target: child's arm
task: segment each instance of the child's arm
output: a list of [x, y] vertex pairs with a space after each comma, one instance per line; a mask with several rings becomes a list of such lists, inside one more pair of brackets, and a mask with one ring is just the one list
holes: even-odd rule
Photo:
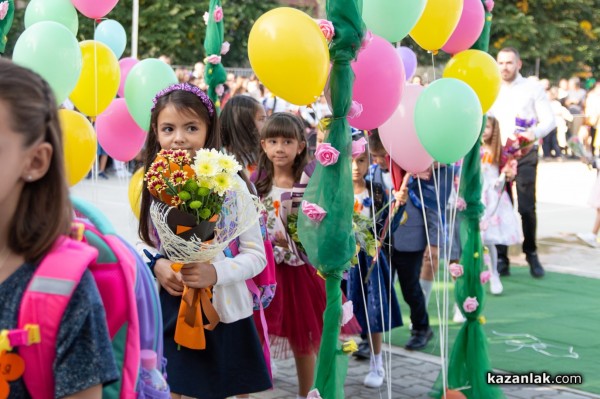
[[246, 214], [243, 219], [254, 221], [253, 225], [241, 235], [239, 237], [238, 255], [232, 258], [224, 258], [213, 262], [217, 277], [216, 285], [226, 285], [249, 279], [259, 274], [265, 267], [267, 263], [259, 222], [259, 215], [253, 206], [247, 206], [246, 201], [252, 201], [246, 186], [242, 185], [243, 194], [237, 198], [237, 205], [239, 210], [244, 210]]

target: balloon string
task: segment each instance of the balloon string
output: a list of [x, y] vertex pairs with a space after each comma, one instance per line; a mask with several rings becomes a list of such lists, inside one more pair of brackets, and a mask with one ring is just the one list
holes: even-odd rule
[[435, 53], [433, 52], [431, 52], [432, 65], [433, 73], [433, 81], [437, 80], [436, 79], [435, 59]]

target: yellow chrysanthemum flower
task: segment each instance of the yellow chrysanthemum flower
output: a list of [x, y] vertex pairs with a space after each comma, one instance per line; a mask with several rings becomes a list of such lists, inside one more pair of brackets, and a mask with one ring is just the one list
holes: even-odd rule
[[238, 163], [233, 157], [225, 155], [222, 155], [218, 160], [218, 165], [224, 172], [229, 174], [232, 175], [236, 173], [240, 170], [241, 170], [241, 166]]
[[196, 158], [193, 169], [197, 176], [206, 177], [212, 177], [217, 173], [217, 169], [215, 165], [212, 160]]
[[230, 176], [226, 173], [218, 173], [213, 179], [214, 189], [221, 197], [227, 190], [231, 189], [232, 185], [232, 180]]

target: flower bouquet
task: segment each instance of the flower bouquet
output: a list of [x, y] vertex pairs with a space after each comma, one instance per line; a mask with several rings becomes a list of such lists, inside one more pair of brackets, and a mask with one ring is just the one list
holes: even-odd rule
[[528, 154], [535, 144], [535, 140], [530, 140], [523, 136], [522, 134], [538, 122], [535, 118], [529, 120], [516, 117], [515, 122], [515, 126], [516, 126], [514, 134], [509, 137], [503, 149], [503, 155], [508, 159], [519, 159]]
[[[184, 264], [195, 262], [209, 262], [226, 249], [230, 242], [239, 236], [258, 220], [257, 201], [247, 192], [240, 188], [235, 177], [241, 167], [233, 157], [214, 150], [202, 149], [197, 151], [193, 161], [185, 150], [161, 150], [144, 176], [148, 189], [154, 198], [150, 208], [150, 215], [160, 241], [162, 249], [169, 260], [174, 261], [173, 270], [178, 272]], [[219, 321], [218, 315], [211, 305], [212, 287], [198, 289], [185, 287], [175, 333], [175, 340], [178, 344], [193, 349], [205, 349], [204, 329], [213, 329]], [[202, 315], [208, 319], [208, 324], [203, 326]]]

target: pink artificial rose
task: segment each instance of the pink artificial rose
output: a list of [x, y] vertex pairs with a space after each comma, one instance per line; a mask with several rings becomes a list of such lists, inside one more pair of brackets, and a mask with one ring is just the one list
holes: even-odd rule
[[225, 91], [223, 84], [218, 84], [215, 88], [215, 92], [220, 98], [224, 93], [224, 89]]
[[363, 108], [362, 104], [358, 102], [353, 100], [351, 104], [351, 106], [348, 113], [348, 118], [351, 119], [359, 117], [362, 113], [363, 112]]
[[6, 19], [5, 18], [8, 12], [8, 8], [9, 6], [8, 1], [4, 1], [0, 2], [0, 20]]
[[221, 56], [217, 55], [211, 55], [207, 57], [206, 57], [204, 61], [206, 63], [210, 63], [214, 65], [221, 63]]
[[478, 302], [476, 297], [467, 297], [464, 302], [463, 304], [463, 308], [466, 313], [471, 313], [475, 311], [478, 307]]
[[449, 273], [450, 273], [452, 277], [457, 278], [463, 275], [464, 271], [463, 266], [459, 264], [455, 263], [451, 263], [449, 266]]
[[466, 202], [463, 197], [458, 197], [456, 201], [456, 204], [457, 210], [461, 211], [465, 210], [467, 206]]
[[328, 20], [322, 19], [317, 19], [317, 23], [318, 23], [320, 29], [328, 42], [330, 42], [334, 36], [335, 34], [335, 29], [332, 22]]
[[492, 12], [492, 11], [494, 7], [494, 0], [486, 0], [485, 3], [486, 8], [488, 12]]
[[342, 319], [341, 326], [343, 326], [347, 324], [353, 317], [354, 316], [353, 311], [353, 303], [350, 299], [349, 301], [345, 302], [342, 307]]
[[322, 398], [318, 389], [314, 388], [316, 389], [310, 390], [307, 396], [307, 399], [322, 399]]
[[223, 42], [221, 47], [220, 54], [223, 55], [227, 54], [230, 48], [230, 43], [226, 41], [224, 42]]
[[203, 14], [203, 18], [205, 25], [208, 25], [209, 18], [209, 14], [210, 13], [206, 12]]
[[487, 270], [480, 273], [480, 280], [481, 284], [485, 284], [490, 280], [491, 276], [491, 275], [490, 271]]
[[318, 162], [322, 164], [323, 166], [327, 166], [335, 164], [338, 160], [339, 155], [339, 151], [333, 147], [330, 143], [323, 143], [318, 146], [316, 151], [314, 155]]
[[314, 222], [319, 223], [324, 219], [327, 213], [325, 210], [316, 204], [305, 201], [302, 201], [302, 211], [310, 220]]
[[363, 50], [370, 44], [373, 39], [373, 35], [370, 30], [369, 32], [368, 29], [365, 33], [365, 34], [361, 43], [361, 50]]
[[223, 11], [221, 7], [220, 6], [216, 6], [214, 10], [213, 15], [215, 22], [220, 22], [223, 18]]
[[365, 152], [365, 150], [367, 142], [364, 137], [362, 137], [358, 140], [354, 141], [352, 141], [352, 159], [356, 158]]

